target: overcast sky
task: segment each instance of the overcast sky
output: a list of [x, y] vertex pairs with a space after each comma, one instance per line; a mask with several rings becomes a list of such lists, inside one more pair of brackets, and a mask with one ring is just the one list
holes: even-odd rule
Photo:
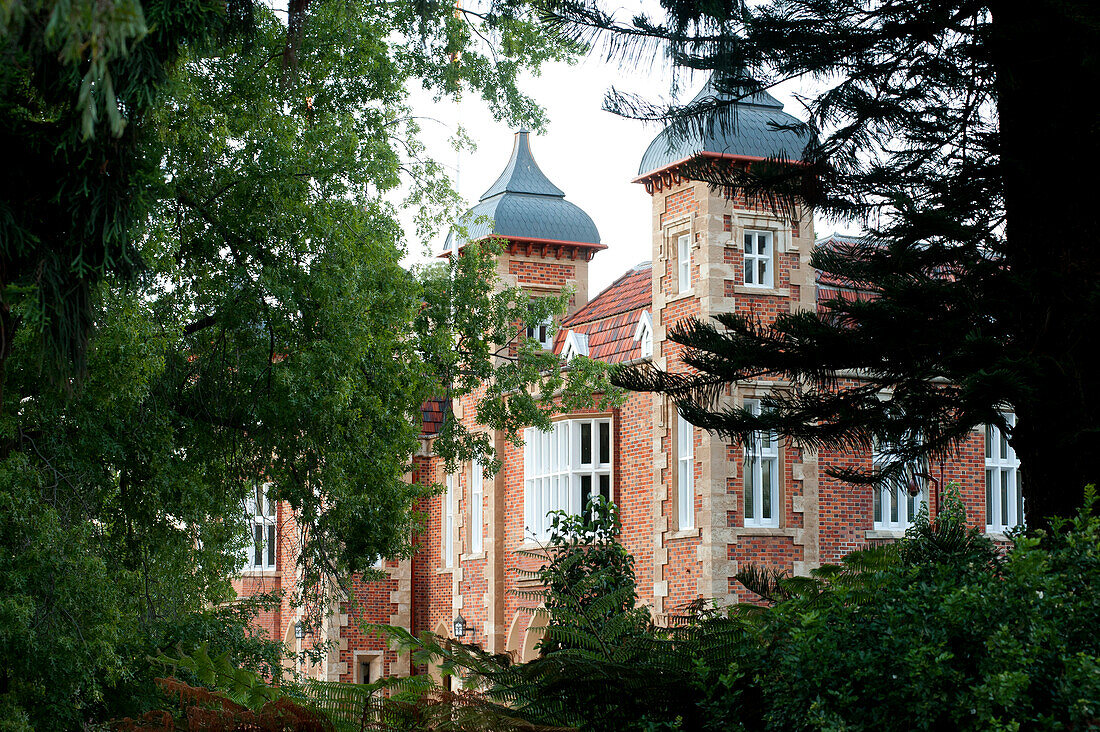
[[[653, 69], [623, 70], [596, 57], [588, 57], [572, 67], [563, 63], [547, 64], [539, 77], [525, 77], [520, 86], [546, 109], [549, 123], [544, 135], [532, 135], [531, 146], [535, 159], [548, 178], [566, 193], [566, 199], [579, 206], [592, 217], [607, 248], [595, 256], [590, 267], [590, 296], [595, 295], [629, 268], [651, 257], [651, 202], [642, 185], [633, 183], [641, 156], [660, 128], [619, 117], [602, 110], [603, 95], [612, 86], [641, 94], [651, 101], [669, 100], [671, 90], [671, 75], [657, 63]], [[479, 98], [437, 104], [413, 95], [419, 113], [439, 120], [422, 122], [429, 154], [458, 171], [458, 189], [471, 207], [500, 174], [511, 153], [515, 129], [494, 121]], [[459, 118], [477, 145], [476, 152], [457, 157], [446, 142]], [[794, 116], [805, 117], [792, 94], [800, 90], [794, 83], [771, 91]], [[706, 80], [703, 76], [688, 79], [679, 99], [690, 99]], [[423, 261], [422, 246], [410, 240], [411, 261]], [[441, 252], [444, 236], [431, 243], [433, 251]], [[826, 233], [819, 223], [817, 236]]]

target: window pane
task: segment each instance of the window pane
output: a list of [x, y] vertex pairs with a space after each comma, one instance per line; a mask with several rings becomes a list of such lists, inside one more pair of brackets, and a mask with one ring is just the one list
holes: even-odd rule
[[744, 249], [746, 254], [753, 254], [754, 238], [752, 234], [746, 233], [744, 236]]
[[1002, 459], [1007, 459], [1010, 455], [1010, 450], [1005, 431], [998, 430], [1000, 438], [1000, 450], [999, 457]]
[[580, 464], [592, 464], [592, 425], [589, 421], [581, 424], [580, 431]]
[[773, 518], [772, 493], [773, 481], [774, 477], [773, 472], [773, 460], [761, 460], [762, 480], [761, 478], [762, 490], [761, 498], [762, 508], [760, 518], [764, 520]]
[[993, 458], [993, 446], [994, 438], [992, 425], [986, 424], [985, 429], [986, 436], [985, 443], [985, 454], [986, 458]]
[[254, 526], [254, 558], [253, 562], [254, 566], [262, 566], [263, 558], [263, 529], [262, 524], [255, 523]]
[[752, 260], [746, 258], [745, 265], [745, 284], [754, 284]]
[[610, 462], [610, 422], [601, 422], [599, 425], [599, 463], [606, 464]]
[[758, 260], [759, 268], [759, 276], [757, 280], [757, 284], [764, 284], [768, 283], [767, 260], [765, 259]]
[[1008, 514], [1009, 502], [1008, 487], [1009, 489], [1009, 470], [1002, 468], [1000, 478], [1001, 519], [1001, 523], [1004, 527], [1009, 525], [1009, 518]]
[[1016, 480], [1016, 490], [1017, 512], [1016, 519], [1017, 525], [1023, 525], [1025, 516], [1024, 512], [1023, 503], [1021, 477], [1021, 473], [1018, 469], [1015, 476]]
[[898, 498], [896, 486], [889, 486], [888, 491], [890, 506], [890, 519], [891, 523], [898, 523], [899, 519], [899, 513]]
[[755, 519], [756, 515], [753, 497], [753, 490], [755, 461], [747, 456], [744, 467], [744, 513], [746, 521]]
[[267, 534], [267, 562], [268, 566], [274, 567], [276, 559], [276, 548], [275, 533], [276, 533], [274, 524], [269, 524]]
[[873, 521], [877, 523], [882, 523], [882, 488], [879, 486], [875, 486], [872, 493], [873, 497]]
[[610, 488], [610, 475], [599, 475], [599, 491], [601, 496], [608, 501], [611, 501]]
[[986, 471], [986, 525], [992, 525], [994, 521], [994, 517], [993, 498], [994, 494], [993, 479], [993, 471], [988, 469]]

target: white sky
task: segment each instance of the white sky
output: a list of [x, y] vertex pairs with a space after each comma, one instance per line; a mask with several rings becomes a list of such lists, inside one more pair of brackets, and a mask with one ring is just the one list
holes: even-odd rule
[[[639, 160], [660, 127], [618, 117], [602, 110], [603, 95], [612, 86], [639, 93], [652, 102], [670, 98], [671, 76], [657, 67], [644, 75], [623, 70], [596, 57], [588, 57], [572, 67], [562, 63], [547, 64], [539, 77], [525, 77], [520, 87], [546, 109], [548, 120], [546, 134], [531, 137], [532, 155], [548, 178], [566, 193], [566, 198], [592, 216], [607, 249], [596, 254], [590, 266], [590, 297], [595, 295], [629, 268], [651, 258], [651, 201], [643, 186], [629, 182], [636, 176]], [[512, 153], [514, 129], [493, 120], [480, 99], [471, 97], [461, 101], [436, 104], [430, 99], [413, 97], [418, 112], [439, 121], [422, 121], [428, 153], [451, 168], [458, 167], [457, 188], [471, 207], [496, 179]], [[446, 142], [458, 117], [478, 147], [474, 154], [464, 153], [458, 158]], [[798, 89], [792, 85], [771, 91], [792, 115], [802, 116], [792, 93]], [[688, 100], [706, 80], [697, 75], [678, 96]], [[411, 241], [409, 261], [424, 261], [423, 244]], [[445, 233], [431, 243], [432, 252], [441, 252]], [[411, 237], [411, 212], [404, 222]]]

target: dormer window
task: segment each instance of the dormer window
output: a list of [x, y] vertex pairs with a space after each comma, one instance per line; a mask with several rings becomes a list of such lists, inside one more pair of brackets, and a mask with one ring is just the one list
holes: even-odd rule
[[644, 311], [638, 321], [633, 338], [639, 343], [640, 357], [651, 357], [653, 353], [652, 324], [652, 320], [649, 311]]
[[554, 331], [553, 318], [549, 317], [533, 326], [528, 326], [526, 332], [527, 338], [537, 341], [544, 350], [548, 350], [552, 347]]
[[589, 351], [588, 346], [588, 335], [571, 330], [568, 331], [562, 351], [562, 357], [568, 361], [577, 356], [588, 356]]

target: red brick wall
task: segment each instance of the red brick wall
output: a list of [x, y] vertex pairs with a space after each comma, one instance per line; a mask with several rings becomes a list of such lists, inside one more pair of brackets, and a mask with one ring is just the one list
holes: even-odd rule
[[569, 280], [575, 279], [576, 273], [576, 265], [547, 261], [526, 261], [513, 259], [508, 262], [508, 273], [517, 277], [517, 286], [538, 286], [558, 288], [564, 287]]

